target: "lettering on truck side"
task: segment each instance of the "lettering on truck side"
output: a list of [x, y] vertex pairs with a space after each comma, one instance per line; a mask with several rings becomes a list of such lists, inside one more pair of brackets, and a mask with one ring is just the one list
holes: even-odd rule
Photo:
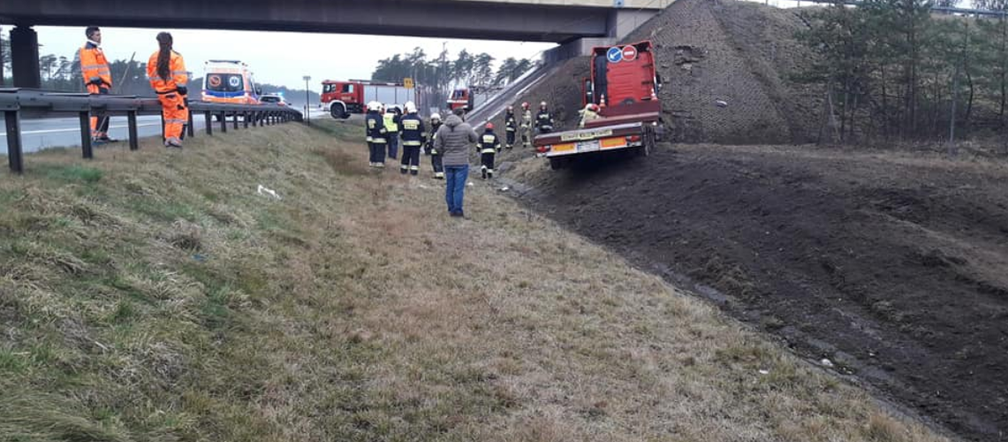
[[564, 142], [569, 141], [584, 140], [588, 140], [600, 137], [604, 137], [609, 136], [613, 133], [611, 129], [608, 130], [592, 131], [572, 133], [568, 134], [561, 134], [560, 141]]

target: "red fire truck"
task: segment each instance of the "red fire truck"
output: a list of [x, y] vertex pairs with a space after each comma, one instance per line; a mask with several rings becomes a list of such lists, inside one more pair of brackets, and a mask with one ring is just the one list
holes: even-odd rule
[[387, 106], [403, 106], [406, 102], [411, 101], [420, 106], [416, 88], [408, 88], [401, 84], [358, 80], [339, 81], [335, 80], [326, 80], [322, 82], [323, 87], [320, 101], [323, 108], [327, 109], [332, 117], [338, 119], [346, 119], [352, 114], [364, 113], [368, 102], [377, 101]]
[[538, 152], [548, 158], [552, 169], [560, 169], [576, 159], [589, 155], [601, 155], [609, 152], [629, 150], [638, 155], [647, 156], [657, 140], [661, 127], [661, 101], [656, 97], [661, 88], [661, 81], [656, 71], [654, 54], [650, 40], [632, 44], [593, 48], [589, 78], [583, 81], [583, 104], [594, 103], [601, 107], [600, 118], [586, 122], [583, 128], [555, 133], [541, 134], [535, 137], [534, 142]]

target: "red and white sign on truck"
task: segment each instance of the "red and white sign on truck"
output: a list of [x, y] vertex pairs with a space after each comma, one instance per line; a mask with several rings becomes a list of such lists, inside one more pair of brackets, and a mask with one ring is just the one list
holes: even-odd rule
[[411, 101], [420, 106], [418, 98], [417, 89], [411, 85], [360, 80], [339, 81], [333, 80], [324, 80], [321, 98], [321, 106], [327, 110], [334, 119], [346, 119], [352, 114], [359, 114], [364, 113], [367, 102], [377, 101], [387, 106], [402, 106], [407, 102]]
[[581, 129], [539, 135], [533, 140], [537, 151], [548, 158], [553, 169], [563, 168], [576, 159], [591, 155], [602, 155], [608, 152], [629, 151], [641, 156], [647, 156], [656, 142], [661, 128], [661, 101], [656, 97], [661, 88], [661, 82], [655, 67], [654, 53], [650, 41], [642, 41], [635, 44], [594, 48], [591, 59], [590, 78], [583, 80], [583, 105], [593, 103], [599, 106], [599, 118], [587, 121]]

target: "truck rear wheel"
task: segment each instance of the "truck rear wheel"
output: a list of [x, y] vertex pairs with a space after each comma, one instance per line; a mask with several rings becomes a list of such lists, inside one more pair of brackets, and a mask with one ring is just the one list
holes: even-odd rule
[[333, 104], [330, 109], [331, 116], [335, 119], [345, 119], [349, 116], [346, 112], [345, 106], [338, 104]]

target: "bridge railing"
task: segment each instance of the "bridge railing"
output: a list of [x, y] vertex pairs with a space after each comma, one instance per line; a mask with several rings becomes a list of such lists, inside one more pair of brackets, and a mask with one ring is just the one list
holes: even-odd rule
[[[90, 119], [93, 113], [102, 113], [108, 116], [127, 116], [130, 150], [139, 150], [137, 115], [161, 115], [161, 105], [156, 98], [119, 95], [93, 95], [77, 93], [65, 93], [18, 89], [0, 89], [0, 109], [3, 113], [6, 127], [8, 160], [12, 172], [23, 173], [23, 156], [21, 130], [21, 118], [44, 118], [74, 114], [78, 115], [80, 123], [82, 156], [86, 159], [93, 159], [93, 147], [91, 138]], [[206, 135], [213, 135], [213, 118], [217, 117], [220, 132], [227, 132], [229, 120], [234, 130], [239, 128], [239, 115], [243, 120], [242, 127], [270, 125], [293, 121], [304, 121], [301, 112], [292, 108], [269, 103], [257, 104], [229, 104], [194, 101], [189, 103], [187, 134], [190, 138], [196, 135], [193, 123], [194, 115], [203, 114]]]

